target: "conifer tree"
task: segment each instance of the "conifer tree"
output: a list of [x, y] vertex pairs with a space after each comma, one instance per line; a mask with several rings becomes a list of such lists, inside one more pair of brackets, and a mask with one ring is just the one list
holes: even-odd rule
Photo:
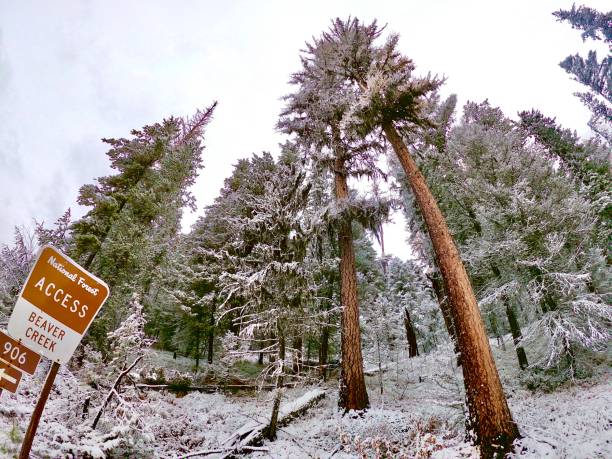
[[[412, 193], [411, 186], [397, 157], [392, 157], [389, 162], [392, 176], [395, 180], [394, 187], [398, 193], [402, 204], [401, 208], [405, 219], [409, 243], [412, 251], [422, 268], [438, 303], [447, 332], [453, 343], [458, 365], [461, 363], [456, 331], [447, 295], [444, 286], [440, 271], [436, 263], [432, 244], [428, 236], [425, 222]], [[430, 112], [429, 117], [433, 119], [434, 127], [425, 132], [425, 139], [434, 146], [436, 150], [442, 152], [445, 148], [447, 133], [453, 121], [453, 116], [456, 104], [456, 96], [452, 95], [444, 101], [440, 102], [438, 95], [434, 94], [430, 97], [429, 105], [426, 109]], [[421, 161], [418, 165], [426, 178], [435, 177], [435, 173], [429, 174], [429, 163]], [[444, 188], [444, 181], [429, 180], [430, 188], [436, 197], [436, 188]], [[410, 139], [417, 144], [422, 133], [416, 134]]]
[[[266, 436], [272, 439], [276, 436], [277, 421], [285, 376], [287, 371], [285, 362], [286, 352], [290, 347], [291, 338], [302, 337], [303, 325], [314, 318], [307, 313], [307, 306], [311, 292], [311, 282], [305, 259], [309, 235], [302, 214], [307, 202], [310, 188], [301, 161], [292, 145], [286, 144], [277, 163], [268, 152], [239, 163], [233, 176], [225, 182], [234, 193], [225, 196], [239, 203], [239, 207], [219, 216], [232, 236], [216, 253], [226, 267], [219, 280], [223, 302], [220, 306], [223, 314], [231, 313], [239, 325], [241, 339], [252, 339], [259, 335], [275, 335], [275, 342], [265, 350], [277, 352], [273, 374], [276, 379], [277, 391]], [[296, 356], [302, 350], [293, 348], [293, 352]]]
[[296, 86], [296, 91], [285, 97], [287, 105], [281, 114], [278, 126], [285, 133], [297, 135], [298, 141], [309, 153], [315, 164], [315, 170], [332, 172], [334, 177], [335, 211], [331, 213], [337, 227], [338, 244], [340, 255], [340, 301], [342, 309], [341, 329], [342, 355], [339, 406], [346, 410], [361, 410], [370, 406], [364, 379], [355, 260], [355, 254], [352, 231], [352, 219], [358, 214], [367, 215], [368, 211], [352, 202], [348, 182], [350, 177], [364, 175], [372, 176], [378, 173], [372, 153], [379, 145], [375, 142], [364, 142], [354, 137], [344, 136], [340, 124], [349, 107], [348, 101], [341, 92], [341, 77], [327, 71], [328, 48], [322, 42], [315, 40], [314, 44], [307, 44], [306, 54], [302, 58], [302, 69], [293, 75], [290, 82]]
[[26, 279], [34, 261], [36, 245], [36, 236], [25, 228], [15, 227], [14, 232], [14, 244], [10, 246], [6, 244], [0, 244], [0, 320], [3, 322], [8, 322], [8, 318], [13, 308], [18, 295]]
[[[608, 270], [604, 265], [596, 213], [598, 207], [578, 185], [571, 171], [555, 153], [554, 142], [549, 148], [532, 139], [533, 123], [525, 129], [505, 117], [502, 112], [486, 102], [466, 104], [461, 122], [448, 131], [445, 148], [440, 150], [430, 145], [419, 148], [418, 154], [422, 167], [428, 177], [445, 176], [445, 184], [434, 188], [435, 195], [455, 236], [478, 294], [479, 304], [493, 316], [497, 312], [506, 318], [515, 343], [519, 365], [524, 369], [529, 363], [520, 324], [530, 324], [530, 336], [550, 338], [544, 355], [532, 355], [533, 367], [542, 364], [546, 367], [558, 365], [573, 371], [578, 363], [572, 356], [580, 349], [599, 350], [608, 337], [607, 325], [609, 314], [604, 306], [609, 296], [609, 286], [601, 282]], [[571, 151], [568, 144], [563, 158], [581, 158], [581, 151]]]
[[35, 230], [39, 245], [50, 244], [57, 248], [65, 253], [69, 253], [71, 245], [71, 236], [70, 232], [71, 220], [71, 210], [67, 209], [65, 213], [60, 217], [58, 219], [50, 229], [45, 227], [44, 222], [36, 222], [36, 226]]
[[216, 104], [203, 111], [199, 111], [191, 118], [183, 119], [174, 117], [132, 132], [132, 139], [103, 139], [111, 148], [107, 153], [116, 174], [98, 178], [97, 183], [81, 187], [78, 203], [91, 208], [85, 216], [72, 224], [70, 255], [108, 283], [113, 293], [100, 316], [92, 326], [89, 334], [98, 340], [98, 346], [103, 347], [107, 331], [115, 329], [126, 314], [125, 307], [134, 292], [145, 295], [151, 284], [151, 275], [163, 259], [168, 242], [178, 230], [182, 207], [193, 205], [194, 200], [189, 191], [201, 164], [203, 130], [210, 120]]
[[430, 125], [423, 113], [427, 95], [438, 88], [442, 82], [434, 78], [415, 78], [412, 74], [415, 67], [412, 61], [397, 52], [398, 36], [392, 34], [384, 45], [375, 45], [382, 32], [375, 22], [367, 26], [354, 19], [344, 21], [337, 19], [317, 43], [317, 49], [326, 50], [325, 75], [327, 79], [335, 78], [335, 98], [351, 108], [342, 112], [341, 130], [344, 136], [365, 140], [384, 136], [395, 152], [409, 181], [416, 201], [425, 221], [450, 304], [459, 344], [466, 391], [468, 429], [473, 435], [484, 457], [491, 457], [511, 449], [512, 442], [518, 437], [518, 429], [511, 416], [491, 351], [487, 335], [470, 281], [444, 217], [422, 174], [419, 170], [402, 137], [402, 133]]
[[579, 191], [590, 199], [598, 216], [598, 227], [597, 232], [600, 246], [608, 251], [608, 257], [610, 257], [609, 249], [612, 238], [612, 191], [609, 185], [612, 181], [612, 173], [611, 169], [612, 157], [610, 146], [595, 139], [584, 141], [580, 140], [575, 133], [559, 125], [554, 118], [547, 117], [537, 110], [519, 112], [521, 126], [529, 134], [543, 147], [553, 163], [558, 161], [562, 169], [575, 184]]
[[335, 200], [330, 172], [321, 171], [309, 174], [309, 180], [312, 185], [306, 212], [312, 221], [319, 221], [319, 228], [314, 228], [315, 231], [309, 241], [306, 261], [309, 265], [313, 281], [313, 290], [317, 299], [313, 305], [315, 314], [319, 317], [318, 338], [318, 355], [319, 375], [325, 382], [328, 374], [328, 364], [339, 312], [340, 282], [338, 268], [339, 250], [337, 237], [334, 226], [324, 219], [319, 219], [317, 215], [325, 215], [325, 209], [329, 208]]
[[[596, 51], [590, 50], [586, 59], [577, 54], [566, 57], [559, 65], [578, 82], [587, 87], [588, 91], [574, 93], [580, 100], [593, 113], [588, 125], [611, 145], [612, 143], [612, 57], [610, 53], [599, 62]], [[577, 8], [574, 4], [570, 10], [559, 10], [553, 13], [557, 20], [569, 22], [574, 29], [583, 30], [581, 36], [584, 42], [587, 38], [597, 41], [602, 40], [609, 47], [612, 43], [612, 12], [602, 13], [596, 10], [585, 6], [581, 6]]]
[[150, 300], [150, 309], [153, 320], [149, 321], [148, 328], [152, 333], [160, 334], [162, 338], [161, 346], [174, 352], [193, 357], [195, 361], [195, 369], [197, 370], [204, 355], [210, 364], [213, 360], [215, 333], [217, 326], [215, 322], [215, 309], [218, 302], [217, 285], [218, 269], [219, 265], [214, 258], [206, 256], [206, 251], [211, 249], [203, 244], [199, 220], [190, 234], [178, 236], [173, 242], [170, 252], [155, 280]]

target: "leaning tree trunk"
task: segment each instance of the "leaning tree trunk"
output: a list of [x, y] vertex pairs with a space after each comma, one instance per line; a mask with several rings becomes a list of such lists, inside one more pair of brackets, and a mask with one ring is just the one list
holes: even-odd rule
[[407, 308], [404, 308], [404, 323], [408, 345], [409, 353], [410, 358], [418, 356], [419, 354], [417, 345], [416, 334]]
[[508, 299], [504, 297], [504, 301], [506, 309], [506, 313], [512, 335], [515, 348], [519, 364], [520, 369], [522, 370], [528, 367], [528, 362], [526, 354], [524, 349], [521, 344], [522, 339], [522, 335], [519, 323], [518, 321], [513, 307]]
[[[366, 409], [369, 405], [369, 401], [364, 378], [359, 321], [359, 311], [357, 293], [357, 282], [351, 222], [349, 218], [343, 218], [339, 225], [338, 233], [340, 253], [340, 278], [342, 315], [341, 320], [341, 366], [339, 404], [345, 411]], [[349, 196], [345, 165], [343, 159], [336, 159], [335, 166], [335, 187], [336, 198], [339, 203], [347, 200]]]
[[396, 153], [409, 181], [416, 201], [424, 218], [433, 247], [437, 264], [441, 272], [458, 338], [466, 393], [466, 405], [467, 409], [466, 426], [475, 443], [480, 446], [481, 457], [490, 458], [511, 450], [513, 441], [519, 436], [518, 429], [512, 418], [496, 367], [484, 325], [473, 290], [466, 271], [445, 220], [425, 180], [396, 129], [390, 122], [383, 125], [384, 133]]
[[282, 397], [282, 393], [284, 381], [284, 362], [286, 353], [285, 346], [285, 340], [284, 331], [280, 323], [280, 320], [277, 320], [278, 342], [278, 372], [276, 382], [276, 392], [273, 404], [273, 407], [269, 424], [265, 432], [265, 437], [271, 440], [275, 440], [277, 431], [279, 410]]

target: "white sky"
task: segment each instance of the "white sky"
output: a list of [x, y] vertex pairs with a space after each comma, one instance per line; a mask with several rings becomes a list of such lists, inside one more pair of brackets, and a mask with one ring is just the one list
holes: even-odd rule
[[[458, 93], [460, 106], [467, 100], [481, 101], [485, 98], [511, 116], [524, 109], [537, 108], [578, 132], [587, 135], [588, 112], [572, 94], [579, 88], [557, 64], [567, 55], [594, 47], [592, 41], [583, 45], [578, 31], [555, 21], [551, 11], [572, 6], [570, 1], [414, 1], [226, 1], [21, 1], [0, 0], [0, 243], [11, 242], [14, 225], [31, 225], [34, 218], [51, 223], [69, 206], [76, 218], [84, 212], [76, 204], [77, 188], [110, 171], [101, 137], [127, 137], [130, 130], [172, 115], [188, 115], [218, 99], [219, 105], [205, 136], [204, 168], [193, 190], [201, 207], [212, 202], [237, 159], [264, 150], [274, 153], [283, 138], [274, 128], [282, 103], [279, 98], [291, 90], [286, 83], [291, 73], [299, 68], [299, 52], [304, 43], [328, 28], [331, 18], [355, 16], [365, 21], [375, 19], [401, 35], [400, 48], [416, 62], [418, 72], [431, 72], [449, 77], [443, 94]], [[386, 228], [387, 250], [403, 258], [408, 254], [401, 223]], [[605, 12], [610, 4], [601, 0], [589, 0], [588, 5]], [[198, 214], [188, 214], [183, 221], [188, 228]]]

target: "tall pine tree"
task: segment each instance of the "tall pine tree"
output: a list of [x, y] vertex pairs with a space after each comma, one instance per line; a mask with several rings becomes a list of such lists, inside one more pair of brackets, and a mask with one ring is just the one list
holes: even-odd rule
[[335, 97], [349, 105], [349, 110], [343, 112], [342, 127], [343, 136], [364, 140], [385, 137], [395, 152], [411, 186], [416, 201], [425, 221], [444, 284], [457, 333], [466, 390], [467, 418], [468, 428], [486, 458], [510, 450], [514, 439], [520, 435], [509, 410], [471, 283], [443, 215], [428, 185], [416, 164], [402, 135], [431, 124], [423, 112], [427, 95], [438, 88], [442, 82], [434, 78], [417, 78], [413, 76], [414, 63], [397, 50], [399, 37], [392, 34], [382, 46], [375, 43], [383, 31], [374, 23], [366, 25], [355, 19], [344, 21], [336, 18], [329, 31], [324, 33], [317, 47], [326, 51], [325, 74], [326, 79], [335, 78]]
[[90, 333], [100, 347], [104, 347], [106, 332], [115, 329], [127, 313], [126, 306], [133, 293], [146, 294], [151, 282], [151, 273], [160, 265], [171, 237], [178, 231], [182, 208], [194, 204], [188, 188], [193, 184], [201, 163], [202, 146], [201, 142], [204, 129], [211, 119], [216, 103], [203, 111], [198, 111], [192, 118], [184, 119], [173, 117], [132, 132], [132, 138], [104, 139], [111, 147], [107, 155], [116, 174], [98, 178], [97, 183], [83, 186], [79, 192], [78, 203], [91, 209], [71, 227], [71, 255], [85, 267], [107, 281], [113, 292], [99, 319], [92, 326]]

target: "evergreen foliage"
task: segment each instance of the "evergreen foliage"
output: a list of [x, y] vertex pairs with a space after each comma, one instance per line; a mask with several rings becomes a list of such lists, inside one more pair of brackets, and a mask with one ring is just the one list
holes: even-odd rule
[[[607, 375], [612, 334], [612, 289], [611, 94], [612, 56], [569, 56], [559, 65], [588, 89], [577, 96], [593, 113], [589, 124], [599, 137], [585, 140], [535, 109], [520, 112], [516, 121], [488, 102], [467, 102], [456, 115], [457, 96], [440, 97], [441, 77], [416, 73], [415, 63], [400, 51], [399, 37], [376, 23], [350, 18], [333, 20], [330, 28], [306, 44], [276, 127], [287, 136], [277, 153], [261, 152], [238, 160], [215, 198], [189, 230], [180, 228], [184, 209], [196, 210], [192, 187], [203, 164], [203, 136], [217, 103], [189, 118], [172, 117], [131, 132], [128, 138], [103, 139], [113, 172], [81, 187], [77, 200], [88, 212], [74, 221], [70, 208], [51, 225], [36, 221], [33, 231], [17, 226], [12, 244], [0, 244], [0, 323], [5, 324], [40, 246], [51, 243], [108, 283], [112, 292], [70, 365], [63, 366], [48, 405], [49, 419], [40, 425], [46, 445], [35, 456], [114, 457], [184, 456], [295, 453], [276, 440], [282, 426], [324, 392], [336, 394], [341, 413], [321, 409], [304, 422], [342, 454], [419, 457], [436, 455], [500, 457], [507, 452], [538, 454], [542, 442], [558, 454], [569, 452], [535, 437], [524, 413], [536, 410], [527, 390], [559, 390], [562, 385], [573, 386], [566, 399], [587, 391], [586, 384], [574, 385], [575, 379]], [[612, 44], [612, 15], [583, 6], [552, 13], [594, 42]], [[20, 438], [19, 420], [29, 413], [41, 374], [39, 370], [0, 412], [0, 422], [8, 415], [10, 432], [0, 442], [0, 452], [12, 454]], [[406, 260], [386, 253], [383, 226], [395, 210], [406, 218]], [[281, 408], [282, 398], [315, 383], [318, 388]], [[272, 388], [269, 410], [262, 416], [263, 398], [251, 394]], [[603, 445], [607, 418], [597, 406], [597, 419]], [[359, 424], [371, 437], [363, 439], [356, 434]], [[246, 391], [247, 397], [232, 397], [229, 391]], [[301, 454], [309, 450], [291, 435]], [[608, 445], [592, 447], [594, 457]], [[369, 396], [376, 383], [381, 394]]]
[[[586, 59], [577, 54], [566, 57], [559, 65], [568, 73], [572, 75], [576, 81], [588, 88], [588, 92], [580, 92], [574, 93], [591, 112], [592, 116], [589, 125], [593, 130], [606, 140], [608, 144], [612, 144], [612, 55], [608, 55], [599, 62], [596, 51], [590, 50]], [[587, 38], [597, 41], [601, 40], [609, 47], [612, 43], [612, 12], [603, 13], [585, 6], [581, 6], [577, 8], [574, 4], [570, 10], [559, 10], [553, 13], [557, 20], [569, 22], [574, 29], [582, 30], [581, 36], [584, 42]]]
[[576, 182], [562, 170], [555, 167], [553, 160], [558, 155], [571, 170], [578, 172], [587, 167], [589, 160], [570, 162], [571, 158], [581, 158], [584, 150], [581, 145], [562, 140], [573, 139], [567, 131], [556, 132], [558, 143], [547, 142], [550, 147], [530, 142], [531, 129], [526, 131], [505, 117], [500, 110], [486, 103], [467, 103], [461, 123], [450, 129], [443, 149], [425, 143], [419, 154], [427, 175], [446, 178], [434, 190], [462, 252], [477, 291], [480, 306], [502, 317], [509, 303], [518, 308], [520, 322], [531, 324], [530, 336], [539, 337], [542, 331], [551, 339], [545, 355], [538, 356], [537, 362], [547, 367], [558, 364], [561, 357], [570, 358], [576, 346], [600, 351], [609, 340], [609, 285], [600, 281], [609, 276], [609, 268], [605, 266], [600, 240], [596, 205], [576, 189]]
[[151, 285], [151, 277], [164, 259], [168, 243], [177, 232], [183, 207], [195, 205], [189, 190], [202, 163], [201, 156], [203, 148], [201, 141], [203, 130], [210, 120], [216, 104], [203, 111], [199, 111], [190, 119], [170, 118], [158, 123], [133, 131], [130, 139], [102, 139], [112, 148], [106, 153], [116, 174], [99, 178], [96, 183], [83, 186], [79, 192], [78, 203], [91, 209], [85, 216], [71, 225], [71, 255], [85, 267], [106, 281], [113, 292], [100, 317], [89, 332], [100, 348], [104, 347], [106, 333], [115, 329], [128, 314], [125, 307], [133, 293], [145, 296]]

